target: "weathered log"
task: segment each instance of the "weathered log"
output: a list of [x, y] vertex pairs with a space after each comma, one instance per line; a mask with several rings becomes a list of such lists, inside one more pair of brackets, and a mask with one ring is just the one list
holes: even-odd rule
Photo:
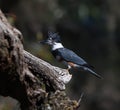
[[33, 72], [37, 74], [35, 75], [38, 75], [44, 77], [45, 79], [50, 81], [53, 87], [53, 89], [57, 90], [55, 89], [64, 90], [65, 88], [65, 84], [70, 81], [72, 75], [70, 75], [68, 71], [65, 69], [63, 69], [53, 66], [46, 62], [41, 59], [38, 58], [34, 56], [26, 51], [23, 51], [25, 59], [26, 64], [27, 63], [30, 70], [35, 71]]
[[7, 20], [1, 11], [0, 12], [0, 95], [6, 96], [10, 96], [16, 99], [20, 102], [22, 110], [48, 110], [49, 108], [52, 110], [56, 110], [56, 109], [60, 110], [62, 109], [66, 110], [71, 109], [71, 110], [75, 109], [78, 105], [79, 104], [75, 101], [70, 100], [66, 95], [64, 89], [65, 91], [65, 84], [69, 82], [72, 76], [71, 76], [67, 70], [56, 67], [36, 57], [24, 50], [22, 43], [22, 36], [21, 32], [9, 24]]

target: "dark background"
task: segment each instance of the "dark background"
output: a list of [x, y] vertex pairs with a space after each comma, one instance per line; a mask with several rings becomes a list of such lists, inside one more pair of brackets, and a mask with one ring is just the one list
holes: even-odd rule
[[[95, 67], [95, 71], [103, 76], [105, 78], [102, 80], [98, 79], [90, 74], [74, 70], [70, 72], [73, 76], [72, 80], [66, 86], [66, 91], [69, 96], [73, 99], [78, 100], [82, 92], [85, 93], [81, 103], [81, 110], [119, 110], [120, 108], [120, 72], [119, 74], [120, 68], [120, 0], [0, 0], [0, 8], [4, 13], [8, 19], [11, 24], [17, 28], [22, 32], [24, 41], [23, 40], [25, 50], [26, 50], [38, 57], [39, 57], [47, 61], [53, 65], [66, 68], [61, 64], [56, 61], [51, 54], [49, 47], [38, 44], [38, 40], [39, 41], [47, 37], [47, 31], [51, 30], [59, 33], [61, 37], [63, 45], [68, 48], [71, 49], [83, 58], [89, 63]], [[13, 100], [14, 99], [4, 97], [0, 97], [0, 110], [17, 110], [19, 103]]]

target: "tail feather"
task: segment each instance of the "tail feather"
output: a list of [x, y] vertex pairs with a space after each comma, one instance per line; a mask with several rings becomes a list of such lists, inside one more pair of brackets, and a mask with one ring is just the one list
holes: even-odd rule
[[86, 68], [84, 69], [93, 75], [101, 79], [103, 79], [102, 76], [101, 76], [92, 70], [88, 68]]
[[91, 69], [87, 67], [80, 66], [79, 68], [90, 73], [91, 74], [97, 77], [98, 78], [103, 79], [103, 77], [98, 74]]
[[81, 66], [86, 67], [91, 69], [95, 69], [93, 68], [95, 67], [87, 63]]

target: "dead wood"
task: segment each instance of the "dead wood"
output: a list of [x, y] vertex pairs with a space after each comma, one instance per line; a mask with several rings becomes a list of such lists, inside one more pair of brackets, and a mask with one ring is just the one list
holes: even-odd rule
[[69, 110], [67, 109], [73, 110], [78, 105], [77, 101], [70, 100], [67, 96], [64, 90], [65, 90], [65, 84], [69, 82], [72, 76], [71, 76], [67, 70], [56, 67], [34, 56], [28, 52], [24, 50], [22, 42], [23, 37], [22, 36], [21, 32], [9, 24], [3, 13], [0, 10], [0, 95], [5, 96], [10, 96], [16, 99], [20, 102], [22, 110], [57, 110], [55, 109], [62, 110]]

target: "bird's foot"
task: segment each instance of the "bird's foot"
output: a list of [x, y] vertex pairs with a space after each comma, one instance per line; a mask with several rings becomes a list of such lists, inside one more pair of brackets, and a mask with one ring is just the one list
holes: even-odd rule
[[69, 72], [71, 68], [71, 66], [69, 64], [68, 67], [66, 70]]
[[65, 69], [69, 72], [70, 68]]

